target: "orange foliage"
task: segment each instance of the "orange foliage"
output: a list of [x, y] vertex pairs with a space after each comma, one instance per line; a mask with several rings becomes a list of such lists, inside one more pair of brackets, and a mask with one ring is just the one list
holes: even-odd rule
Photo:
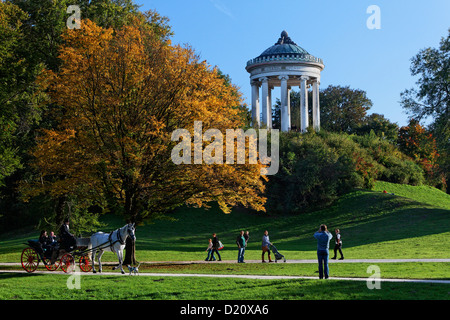
[[65, 45], [61, 49], [62, 66], [58, 74], [47, 73], [40, 81], [41, 85], [47, 85], [52, 102], [62, 107], [64, 111], [58, 129], [44, 131], [33, 154], [35, 158], [34, 166], [41, 174], [42, 180], [33, 186], [29, 185], [24, 188], [29, 195], [47, 191], [54, 196], [72, 193], [84, 198], [95, 199], [114, 199], [123, 209], [126, 215], [138, 221], [154, 213], [162, 213], [185, 203], [204, 206], [211, 201], [217, 201], [224, 212], [228, 212], [230, 206], [241, 204], [259, 210], [264, 210], [265, 199], [261, 196], [264, 186], [260, 173], [260, 165], [173, 165], [170, 156], [171, 150], [175, 143], [171, 141], [171, 134], [177, 128], [187, 128], [192, 134], [194, 121], [203, 121], [203, 131], [213, 127], [222, 131], [242, 127], [242, 121], [235, 107], [241, 104], [240, 93], [235, 86], [226, 85], [216, 69], [212, 69], [205, 61], [200, 61], [191, 48], [172, 45], [159, 39], [152, 30], [137, 20], [119, 30], [101, 28], [89, 20], [84, 20], [80, 29], [67, 30], [64, 36]]

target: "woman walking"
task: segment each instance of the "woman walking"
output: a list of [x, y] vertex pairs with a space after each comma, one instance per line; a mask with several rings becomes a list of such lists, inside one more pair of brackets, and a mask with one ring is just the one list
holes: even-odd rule
[[265, 230], [262, 240], [262, 262], [265, 263], [264, 257], [266, 251], [268, 254], [269, 262], [274, 262], [271, 260], [270, 251], [270, 245], [272, 245], [272, 243], [270, 241], [267, 230]]
[[218, 248], [219, 250], [219, 241], [216, 235], [216, 233], [213, 233], [212, 246], [212, 248], [211, 257], [209, 261], [216, 260], [214, 256], [215, 251], [216, 252], [218, 256], [218, 261], [221, 261], [221, 257]]
[[342, 242], [341, 238], [340, 231], [339, 229], [335, 229], [336, 238], [335, 241], [334, 253], [334, 257], [330, 258], [333, 259], [333, 260], [337, 258], [337, 251], [339, 251], [341, 258], [338, 260], [344, 260], [344, 258], [342, 250]]

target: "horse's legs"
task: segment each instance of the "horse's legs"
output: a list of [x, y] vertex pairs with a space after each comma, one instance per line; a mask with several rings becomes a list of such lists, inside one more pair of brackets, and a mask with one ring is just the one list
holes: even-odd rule
[[120, 268], [122, 274], [126, 274], [125, 273], [122, 266], [123, 260], [123, 250], [117, 250], [117, 254], [119, 262], [119, 265], [118, 266], [114, 268], [114, 270], [118, 268]]
[[91, 257], [92, 263], [92, 267], [93, 273], [96, 273], [95, 266], [95, 255], [97, 250], [95, 249], [93, 250], [92, 251]]
[[100, 249], [99, 252], [98, 256], [99, 270], [100, 274], [102, 271], [102, 269], [101, 258], [104, 252], [104, 251]]

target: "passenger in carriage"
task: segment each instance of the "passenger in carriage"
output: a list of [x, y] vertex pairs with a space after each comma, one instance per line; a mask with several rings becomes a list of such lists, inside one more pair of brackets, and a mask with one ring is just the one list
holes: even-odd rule
[[57, 242], [56, 237], [56, 236], [52, 230], [49, 237], [49, 240], [50, 244], [55, 244]]
[[49, 238], [46, 230], [42, 230], [40, 234], [39, 240], [38, 242], [39, 244], [37, 248], [42, 260], [45, 265], [45, 257], [50, 257], [53, 250], [53, 245], [52, 245], [50, 237]]
[[47, 231], [46, 230], [42, 230], [40, 234], [39, 241], [43, 248], [49, 244], [49, 238], [47, 234]]
[[53, 250], [56, 244], [56, 242], [53, 231], [52, 233], [51, 231], [52, 236], [48, 236], [48, 234], [46, 230], [42, 230], [39, 238], [39, 242], [44, 252], [48, 250]]
[[47, 232], [46, 230], [42, 230], [40, 234], [38, 244], [37, 243], [38, 250], [38, 254], [39, 252], [42, 256], [47, 248], [48, 240]]

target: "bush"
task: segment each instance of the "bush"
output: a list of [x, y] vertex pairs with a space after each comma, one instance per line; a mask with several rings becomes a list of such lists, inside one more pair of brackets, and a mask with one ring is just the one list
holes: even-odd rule
[[418, 185], [425, 183], [425, 174], [423, 169], [409, 157], [400, 151], [397, 146], [390, 142], [373, 135], [368, 134], [364, 136], [352, 136], [353, 140], [370, 153], [373, 159], [382, 167], [376, 179], [384, 181], [403, 184]]
[[[270, 211], [278, 213], [297, 213], [313, 208], [327, 206], [340, 196], [355, 187], [368, 187], [373, 179], [371, 172], [363, 173], [366, 169], [371, 167], [373, 161], [364, 150], [360, 149], [357, 144], [345, 137], [341, 137], [337, 134], [318, 135], [313, 133], [300, 134], [296, 133], [280, 134], [280, 169], [277, 175], [270, 177], [267, 187], [267, 206]], [[361, 157], [362, 155], [368, 159]]]
[[269, 177], [266, 190], [267, 202], [266, 206], [269, 211], [275, 213], [299, 213], [328, 206], [340, 196], [356, 188], [373, 189], [376, 180], [382, 180], [390, 182], [417, 185], [424, 183], [424, 173], [421, 167], [397, 149], [395, 145], [372, 134], [361, 136], [327, 132], [323, 130], [317, 133], [309, 131], [303, 134], [293, 132], [280, 134], [280, 168], [278, 174]]

